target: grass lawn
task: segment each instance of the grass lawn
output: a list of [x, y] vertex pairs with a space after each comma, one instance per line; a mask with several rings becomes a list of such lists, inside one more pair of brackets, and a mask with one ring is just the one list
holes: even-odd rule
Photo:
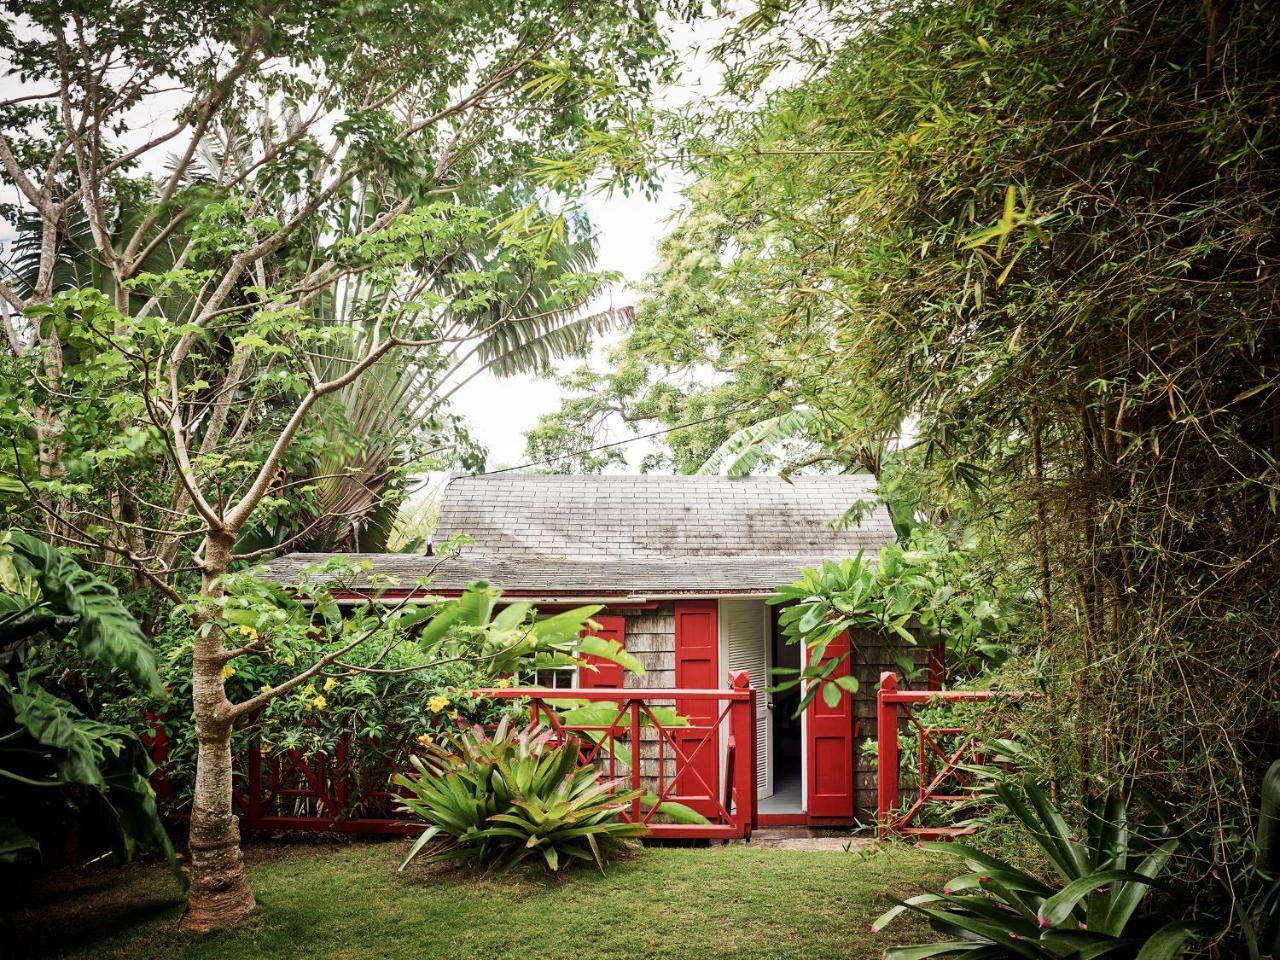
[[428, 960], [590, 960], [675, 958], [878, 958], [886, 945], [921, 931], [903, 922], [893, 937], [868, 933], [869, 923], [886, 908], [882, 893], [909, 894], [944, 879], [945, 866], [904, 845], [858, 853], [766, 849], [740, 845], [705, 848], [647, 848], [605, 874], [580, 869], [563, 879], [531, 871], [487, 879], [459, 871], [417, 867], [400, 874], [395, 869], [404, 842], [252, 847], [252, 879], [260, 909], [246, 927], [195, 939], [175, 931], [180, 905], [171, 876], [156, 866], [96, 869], [62, 877], [16, 914], [14, 943], [24, 945], [28, 956], [217, 960], [270, 958]]

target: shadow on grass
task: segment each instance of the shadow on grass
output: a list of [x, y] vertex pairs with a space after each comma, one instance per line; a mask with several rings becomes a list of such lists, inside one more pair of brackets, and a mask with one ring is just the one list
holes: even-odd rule
[[136, 864], [126, 866], [104, 865], [55, 871], [16, 891], [7, 929], [11, 955], [21, 959], [60, 956], [91, 944], [157, 925], [167, 918], [176, 925], [183, 903], [183, 892], [161, 864]]

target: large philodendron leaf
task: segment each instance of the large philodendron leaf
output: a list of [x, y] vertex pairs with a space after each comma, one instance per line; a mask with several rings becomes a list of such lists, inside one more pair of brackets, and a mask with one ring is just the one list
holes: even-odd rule
[[108, 667], [121, 670], [139, 685], [156, 695], [164, 695], [151, 646], [138, 624], [111, 585], [82, 568], [67, 554], [19, 531], [9, 531], [0, 542], [0, 555], [7, 555], [18, 572], [31, 579], [38, 590], [40, 603], [56, 616], [75, 617], [73, 636], [81, 654]]
[[119, 738], [113, 737], [113, 731], [130, 736], [123, 728], [113, 728], [87, 717], [71, 703], [58, 697], [41, 687], [32, 671], [26, 671], [16, 676], [16, 683], [11, 683], [6, 675], [0, 675], [0, 687], [6, 695], [16, 725], [40, 745], [51, 749], [59, 782], [83, 784], [103, 790], [106, 786], [101, 766], [107, 748], [116, 753], [124, 746]]
[[[35, 757], [39, 762], [38, 770], [25, 767], [0, 771], [8, 781], [46, 789], [74, 785], [86, 787], [98, 794], [113, 830], [114, 852], [119, 860], [129, 860], [140, 845], [162, 851], [177, 872], [173, 847], [160, 819], [149, 778], [154, 768], [142, 744], [131, 730], [89, 718], [76, 707], [40, 686], [38, 672], [29, 670], [12, 677], [0, 673], [0, 699], [11, 711], [15, 728], [11, 736], [29, 737], [20, 750], [7, 756]], [[11, 834], [0, 821], [0, 861], [21, 855], [29, 846], [21, 830]], [[32, 740], [39, 749], [29, 749]]]

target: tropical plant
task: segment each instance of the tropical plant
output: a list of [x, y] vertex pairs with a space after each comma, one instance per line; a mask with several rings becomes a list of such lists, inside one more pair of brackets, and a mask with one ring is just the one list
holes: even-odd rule
[[[219, 628], [251, 645], [255, 652], [223, 667], [223, 681], [230, 696], [257, 706], [232, 735], [233, 756], [241, 757], [252, 742], [267, 756], [292, 750], [332, 756], [341, 744], [351, 773], [360, 782], [384, 782], [393, 771], [403, 769], [418, 737], [437, 735], [461, 722], [495, 723], [516, 705], [477, 697], [472, 691], [509, 682], [501, 678], [545, 668], [581, 666], [588, 654], [642, 675], [643, 667], [614, 640], [586, 635], [598, 606], [579, 607], [542, 617], [525, 601], [500, 606], [500, 592], [485, 581], [474, 582], [456, 599], [424, 597], [417, 603], [373, 602], [343, 611], [333, 598], [369, 566], [336, 558], [301, 571], [299, 584], [306, 600], [251, 571], [227, 576]], [[190, 810], [199, 748], [193, 718], [184, 705], [191, 699], [194, 641], [185, 625], [189, 611], [178, 606], [158, 640], [162, 675], [175, 701], [167, 705], [152, 700], [115, 702], [104, 708], [120, 722], [145, 723], [148, 734], [157, 723], [166, 735], [165, 773], [177, 812]], [[325, 668], [292, 685], [300, 664], [325, 662]], [[286, 691], [268, 699], [262, 694], [288, 684]], [[390, 584], [379, 584], [371, 596]]]
[[69, 554], [13, 529], [0, 536], [0, 863], [12, 864], [40, 854], [43, 840], [64, 833], [69, 811], [80, 823], [79, 834], [99, 840], [102, 826], [108, 826], [107, 840], [118, 859], [129, 859], [138, 848], [159, 849], [173, 860], [173, 849], [157, 813], [155, 797], [149, 780], [153, 767], [146, 748], [136, 734], [122, 725], [104, 723], [88, 714], [60, 691], [56, 662], [69, 673], [95, 669], [108, 675], [103, 682], [137, 687], [156, 697], [163, 695], [151, 648], [113, 587], [81, 568]]
[[505, 871], [532, 856], [540, 856], [547, 869], [555, 871], [573, 860], [592, 861], [602, 870], [623, 839], [644, 835], [646, 826], [618, 819], [620, 811], [643, 795], [638, 791], [624, 792], [622, 781], [605, 781], [594, 767], [580, 765], [580, 741], [573, 735], [558, 739], [550, 729], [536, 723], [520, 730], [504, 718], [490, 736], [478, 725], [426, 746], [426, 757], [413, 759], [416, 775], [394, 777], [394, 783], [403, 790], [403, 809], [427, 823], [427, 830], [414, 842], [400, 869], [425, 852], [425, 861], [470, 860], [479, 865]]
[[1086, 805], [1084, 839], [1079, 838], [1039, 785], [1026, 775], [996, 783], [991, 790], [1036, 845], [1058, 876], [1044, 879], [965, 842], [923, 843], [924, 849], [963, 860], [969, 871], [951, 880], [941, 891], [900, 900], [871, 926], [874, 933], [908, 911], [925, 917], [934, 929], [952, 939], [941, 942], [888, 948], [885, 960], [922, 960], [933, 957], [1002, 958], [1059, 958], [1063, 960], [1091, 960], [1096, 957], [1168, 960], [1183, 955], [1187, 941], [1198, 932], [1194, 924], [1178, 919], [1159, 925], [1142, 920], [1137, 912], [1179, 846], [1168, 817], [1154, 800], [1148, 800], [1145, 815], [1138, 816], [1119, 790], [1091, 798]]
[[[452, 348], [540, 311], [571, 309], [603, 281], [548, 254], [572, 217], [570, 194], [545, 192], [514, 214], [489, 201], [527, 174], [535, 155], [579, 144], [673, 70], [662, 13], [695, 14], [689, 0], [666, 0], [638, 17], [630, 3], [595, 4], [588, 15], [553, 0], [469, 3], [422, 8], [409, 18], [398, 3], [264, 5], [240, 2], [19, 3], [6, 5], [0, 37], [8, 68], [30, 92], [0, 108], [0, 163], [14, 188], [4, 218], [34, 220], [41, 240], [30, 271], [0, 278], [4, 339], [0, 402], [15, 441], [3, 451], [3, 508], [111, 571], [121, 568], [178, 604], [198, 577], [200, 602], [188, 606], [194, 638], [192, 687], [199, 756], [189, 838], [193, 883], [183, 927], [198, 931], [245, 918], [254, 908], [234, 818], [229, 744], [235, 725], [333, 663], [300, 664], [297, 675], [238, 704], [227, 698], [223, 668], [260, 648], [225, 635], [219, 627], [225, 575], [281, 544], [262, 534], [294, 506], [294, 490], [319, 479], [306, 469], [324, 454], [326, 403], [389, 355], [413, 354], [432, 364]], [[345, 331], [325, 321], [321, 301], [355, 276], [369, 283], [359, 326]], [[230, 148], [212, 165], [200, 150], [211, 131], [245, 132], [235, 118], [268, 116], [242, 163]], [[81, 212], [88, 224], [89, 274], [59, 270]], [[334, 231], [335, 218], [353, 195], [369, 198], [353, 232]], [[156, 130], [134, 138], [130, 117], [156, 118]], [[354, 364], [341, 362], [344, 336], [363, 345]]]
[[[1008, 652], [1003, 641], [1017, 619], [1018, 601], [1000, 582], [993, 583], [971, 570], [965, 550], [953, 548], [939, 532], [918, 528], [905, 546], [895, 543], [883, 548], [874, 562], [862, 555], [804, 570], [796, 583], [778, 586], [766, 603], [782, 607], [778, 622], [788, 643], [803, 643], [808, 651], [807, 667], [774, 669], [780, 690], [809, 680], [799, 709], [806, 707], [820, 691], [827, 703], [834, 706], [842, 692], [856, 693], [859, 681], [852, 674], [827, 681], [844, 660], [856, 655], [856, 634], [863, 630], [893, 637], [905, 645], [944, 645], [952, 664], [967, 670], [979, 663], [998, 664]], [[833, 640], [848, 632], [852, 640], [850, 651], [838, 657], [824, 658]], [[909, 658], [902, 658], [899, 665], [909, 675], [915, 668]]]
[[[478, 699], [471, 691], [498, 683], [501, 679], [483, 664], [460, 660], [436, 664], [405, 634], [403, 643], [389, 644], [395, 631], [380, 633], [342, 657], [346, 667], [335, 667], [271, 702], [234, 731], [231, 744], [238, 785], [247, 774], [246, 756], [253, 746], [266, 758], [296, 755], [335, 757], [341, 752], [348, 781], [360, 784], [384, 784], [393, 773], [404, 770], [420, 736], [437, 736], [463, 722], [492, 724], [519, 707], [510, 701]], [[163, 703], [147, 698], [118, 698], [102, 706], [101, 715], [145, 735], [164, 731], [162, 813], [171, 818], [190, 814], [198, 748], [190, 709], [192, 641], [183, 619], [173, 617], [155, 641], [161, 674], [173, 698]], [[273, 657], [247, 658], [229, 670], [226, 685], [229, 696], [242, 700], [291, 678], [298, 663], [322, 657], [331, 634], [317, 632], [312, 636], [299, 635], [286, 653]], [[346, 796], [346, 804], [325, 812], [337, 818], [391, 816], [391, 804], [380, 795], [353, 789]], [[358, 623], [366, 619], [358, 612], [353, 619]]]
[[[668, 238], [613, 377], [584, 379], [559, 421], [569, 428], [610, 409], [613, 426], [646, 430], [648, 416], [667, 431], [654, 438], [658, 456], [689, 470], [691, 444], [705, 457], [739, 428], [798, 410], [820, 411], [836, 429], [815, 451], [844, 463], [900, 425], [897, 448], [922, 520], [964, 526], [955, 542], [980, 542], [1041, 608], [1033, 628], [1046, 665], [1043, 710], [1028, 713], [1074, 791], [1095, 775], [1183, 794], [1205, 837], [1242, 837], [1255, 811], [1250, 788], [1274, 757], [1280, 660], [1256, 653], [1274, 647], [1280, 527], [1276, 233], [1270, 213], [1280, 195], [1280, 151], [1271, 117], [1280, 101], [1280, 7], [1273, 3], [1168, 3], [1161, 0], [880, 0], [851, 4], [777, 0], [752, 11], [716, 49], [727, 59], [726, 84], [752, 106], [735, 115], [716, 104], [701, 143], [686, 109], [651, 121], [652, 136], [619, 141], [620, 170], [670, 153], [650, 148], [668, 120], [696, 179]], [[1220, 865], [1214, 848], [1187, 850], [1203, 866]]]
[[[582, 353], [597, 335], [629, 322], [630, 307], [591, 313], [582, 309], [597, 290], [597, 281], [613, 275], [590, 273], [596, 247], [588, 224], [576, 221], [549, 233], [538, 267], [504, 273], [492, 305], [457, 314], [448, 331], [451, 342], [437, 350], [386, 355], [357, 381], [348, 384], [322, 402], [316, 435], [317, 455], [295, 478], [295, 492], [305, 494], [304, 508], [275, 525], [273, 539], [301, 550], [372, 551], [384, 549], [410, 473], [449, 468], [480, 469], [485, 455], [448, 406], [454, 396], [486, 372], [499, 377], [548, 371], [559, 359]], [[339, 280], [314, 306], [317, 321], [332, 327], [333, 339], [319, 370], [328, 380], [361, 358], [375, 332], [376, 303], [386, 292], [378, 282], [362, 275]], [[504, 256], [499, 236], [479, 237], [473, 248], [453, 254], [431, 272], [433, 286], [442, 296], [466, 295], [460, 279], [500, 266]], [[520, 194], [519, 184], [482, 199], [497, 221], [528, 213], [537, 198]], [[376, 213], [376, 206], [361, 193], [334, 217], [336, 233], [356, 235]], [[575, 276], [583, 281], [579, 290], [568, 290], [559, 280]], [[504, 316], [502, 304], [518, 304], [516, 311]]]

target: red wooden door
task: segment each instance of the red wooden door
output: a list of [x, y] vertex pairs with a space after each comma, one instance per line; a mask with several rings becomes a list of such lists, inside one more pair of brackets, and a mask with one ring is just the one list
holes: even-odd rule
[[[595, 670], [579, 668], [578, 685], [582, 688], [622, 688], [624, 684], [624, 669], [621, 665], [596, 657], [588, 655], [584, 659], [595, 667]], [[598, 615], [593, 618], [601, 627], [592, 634], [606, 639], [615, 640], [625, 648], [625, 617], [618, 615]]]
[[[820, 690], [806, 710], [808, 772], [807, 781], [807, 812], [810, 817], [852, 819], [854, 814], [854, 722], [852, 697], [842, 689], [836, 707], [827, 706]], [[829, 643], [823, 654], [822, 663], [839, 658], [851, 650], [847, 632]], [[825, 684], [836, 677], [851, 675], [851, 660], [846, 656]]]
[[[669, 797], [689, 806], [708, 817], [718, 815], [719, 765], [719, 733], [715, 725], [719, 714], [719, 703], [714, 700], [692, 700], [676, 698], [675, 712], [688, 719], [689, 726], [670, 728], [679, 752], [676, 761], [674, 794]], [[717, 611], [717, 600], [681, 600], [675, 602], [675, 687], [686, 689], [717, 689], [719, 671]]]

